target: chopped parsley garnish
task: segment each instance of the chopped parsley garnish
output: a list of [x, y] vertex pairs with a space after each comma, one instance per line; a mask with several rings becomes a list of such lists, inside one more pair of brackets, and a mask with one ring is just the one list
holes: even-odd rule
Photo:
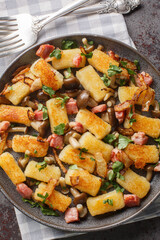
[[103, 182], [103, 183], [100, 189], [102, 191], [106, 191], [110, 184], [110, 182]]
[[160, 143], [160, 138], [156, 138], [158, 139], [154, 139], [159, 145]]
[[42, 109], [43, 115], [43, 120], [44, 120], [48, 119], [48, 116], [47, 107], [46, 107], [42, 104], [38, 104], [38, 111], [41, 111]]
[[37, 150], [34, 150], [34, 154], [37, 154]]
[[66, 124], [62, 123], [60, 124], [55, 127], [54, 128], [54, 133], [58, 135], [64, 135], [65, 125]]
[[136, 65], [138, 71], [139, 69], [140, 71], [140, 64], [138, 60], [134, 60], [134, 64]]
[[113, 199], [105, 199], [107, 200], [103, 200], [103, 204], [109, 203], [108, 204], [112, 206], [113, 206]]
[[46, 168], [47, 166], [47, 165], [46, 161], [41, 162], [37, 163], [36, 167], [38, 164], [40, 166], [38, 170], [41, 171], [41, 170]]
[[110, 170], [108, 176], [109, 181], [113, 181], [113, 180], [116, 176], [116, 175], [113, 170]]
[[124, 61], [120, 61], [121, 66], [125, 68], [126, 67], [128, 63]]
[[127, 137], [120, 134], [118, 140], [118, 149], [125, 149], [130, 142], [134, 142], [132, 140]]
[[124, 168], [124, 164], [122, 162], [118, 161], [117, 161], [113, 163], [112, 167], [113, 171], [117, 173], [118, 172]]
[[104, 137], [103, 141], [106, 143], [112, 144], [116, 139], [116, 136], [113, 134], [108, 134], [108, 135]]
[[65, 78], [69, 78], [71, 75], [71, 68], [70, 67], [65, 70], [69, 73], [67, 74], [69, 75], [65, 76]]
[[30, 156], [27, 154], [25, 154], [24, 157], [27, 158]]
[[82, 153], [84, 152], [84, 153], [88, 151], [86, 148], [82, 148], [81, 150], [80, 148], [79, 158], [82, 160], [86, 159], [82, 157]]
[[48, 93], [51, 98], [52, 98], [55, 93], [55, 91], [50, 87], [48, 87], [44, 85], [42, 86], [42, 90], [44, 90], [44, 92]]
[[78, 166], [76, 164], [74, 165], [69, 166], [69, 169], [74, 170], [78, 169]]
[[106, 87], [107, 85], [107, 87], [110, 86], [111, 82], [111, 78], [110, 80], [106, 75], [107, 74], [103, 74], [103, 78], [102, 76], [101, 78], [104, 83]]
[[130, 118], [129, 122], [132, 127], [134, 121], [135, 123], [136, 121], [137, 120], [133, 118], [133, 108], [132, 110], [133, 106], [131, 105], [130, 104], [130, 108], [129, 117]]
[[[69, 98], [68, 96], [64, 96], [64, 98], [60, 97], [56, 97], [57, 100], [61, 100], [60, 101], [61, 106], [63, 109], [66, 103]], [[60, 103], [55, 103], [58, 104]]]
[[22, 198], [22, 201], [30, 204], [31, 206], [31, 208], [38, 207], [42, 208], [41, 209], [41, 211], [43, 215], [52, 216], [59, 216], [59, 214], [52, 209], [42, 206], [42, 204], [38, 202], [34, 202], [34, 201]]
[[130, 76], [130, 80], [135, 84], [135, 80], [134, 76]]
[[86, 53], [81, 53], [81, 56], [85, 56], [87, 58], [92, 58], [93, 54], [94, 53], [90, 52], [88, 53], [84, 54]]
[[125, 180], [124, 176], [122, 175], [118, 172], [116, 177], [122, 180]]
[[47, 192], [45, 195], [45, 196], [41, 194], [38, 193], [37, 196], [43, 199], [42, 203], [45, 203], [49, 195], [48, 194]]
[[96, 160], [92, 157], [89, 158], [93, 161], [94, 161]]
[[119, 67], [115, 65], [110, 64], [108, 71], [107, 69], [108, 73], [108, 76], [111, 77], [115, 75], [116, 74], [118, 74], [122, 72], [122, 69]]
[[120, 79], [120, 86], [125, 86], [126, 82], [126, 80], [124, 79]]
[[78, 47], [77, 42], [74, 40], [63, 40], [62, 43], [62, 48], [63, 50], [68, 49], [73, 49]]
[[15, 127], [15, 124], [12, 124], [10, 125], [12, 129], [13, 128]]
[[130, 75], [135, 75], [136, 74], [132, 69], [125, 67], [127, 66], [127, 62], [123, 61], [120, 62], [122, 66], [123, 67], [127, 70]]
[[92, 41], [88, 41], [89, 46], [90, 45], [93, 45], [95, 43]]
[[61, 50], [59, 49], [54, 49], [52, 53], [51, 52], [49, 56], [51, 57], [55, 57], [57, 59], [61, 59], [62, 53], [61, 55]]
[[125, 189], [120, 187], [116, 182], [112, 182], [112, 184], [114, 188], [117, 192], [124, 192]]

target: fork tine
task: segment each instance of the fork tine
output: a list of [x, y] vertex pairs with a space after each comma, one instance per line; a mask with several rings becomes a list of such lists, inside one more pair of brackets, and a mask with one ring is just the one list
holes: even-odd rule
[[[19, 34], [13, 33], [10, 34], [2, 38], [0, 38], [0, 43], [2, 43], [6, 41], [8, 41], [15, 38], [19, 36]], [[1, 34], [0, 33], [0, 35], [1, 35]]]
[[1, 44], [0, 47], [0, 51], [3, 47], [4, 48], [10, 45], [13, 45], [23, 40], [19, 38], [15, 38], [13, 39], [12, 39]]
[[0, 48], [0, 53], [2, 54], [4, 52], [8, 51], [13, 50], [22, 46], [25, 45], [22, 41], [21, 39], [19, 42], [14, 44], [10, 46], [7, 46]]
[[8, 26], [12, 27], [13, 26], [17, 26], [18, 25], [17, 22], [7, 21], [0, 21], [0, 26]]
[[11, 27], [13, 26], [0, 26], [0, 31], [14, 31], [18, 30], [18, 25], [16, 26]]
[[0, 21], [15, 21], [17, 19], [14, 17], [0, 17]]
[[0, 53], [0, 58], [3, 57], [16, 53], [21, 51], [25, 49], [24, 44], [19, 47], [16, 47], [16, 49], [13, 49], [6, 51]]

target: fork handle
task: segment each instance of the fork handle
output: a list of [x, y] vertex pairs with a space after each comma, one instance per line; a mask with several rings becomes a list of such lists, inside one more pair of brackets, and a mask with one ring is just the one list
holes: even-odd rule
[[62, 8], [56, 12], [50, 15], [47, 19], [46, 19], [42, 21], [44, 22], [40, 23], [41, 27], [41, 29], [47, 24], [52, 21], [58, 18], [71, 12], [75, 10], [81, 6], [88, 2], [89, 4], [90, 0], [74, 0], [73, 3], [71, 3], [66, 6]]

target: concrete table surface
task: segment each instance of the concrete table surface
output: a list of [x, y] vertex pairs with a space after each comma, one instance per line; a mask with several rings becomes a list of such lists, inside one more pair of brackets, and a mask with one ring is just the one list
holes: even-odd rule
[[[140, 7], [131, 13], [125, 16], [125, 18], [129, 33], [135, 44], [139, 52], [148, 58], [156, 68], [160, 71], [160, 13], [160, 0], [141, 0], [142, 3]], [[96, 240], [94, 239], [108, 240], [112, 239], [113, 240], [121, 239], [126, 240], [130, 239], [131, 240], [135, 239], [138, 240], [160, 240], [160, 218], [155, 218], [155, 219], [143, 221], [118, 227], [107, 231], [92, 233], [76, 237], [68, 238], [68, 240], [74, 239], [75, 240]], [[5, 197], [0, 192], [0, 240], [21, 240], [21, 237], [13, 207]]]

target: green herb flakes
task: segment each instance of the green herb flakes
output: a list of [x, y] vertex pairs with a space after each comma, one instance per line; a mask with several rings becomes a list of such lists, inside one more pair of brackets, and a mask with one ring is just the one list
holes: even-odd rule
[[117, 161], [113, 163], [112, 168], [114, 172], [118, 172], [124, 168], [124, 166], [122, 162], [118, 161]]
[[107, 200], [103, 200], [103, 204], [109, 203], [108, 204], [112, 206], [113, 206], [113, 199], [105, 199]]
[[60, 124], [55, 127], [54, 128], [54, 133], [58, 135], [64, 135], [65, 125], [66, 124], [62, 123]]
[[76, 164], [74, 165], [69, 166], [69, 169], [74, 170], [78, 169], [78, 166]]
[[111, 83], [111, 79], [110, 79], [105, 75], [107, 74], [103, 74], [103, 77], [101, 77], [102, 81], [104, 82], [105, 86], [109, 87]]
[[[59, 100], [62, 108], [63, 109], [65, 105], [69, 98], [68, 96], [64, 96], [63, 98], [61, 97], [56, 97], [57, 100]], [[60, 103], [55, 103], [58, 104]]]
[[86, 159], [82, 157], [82, 152], [84, 152], [84, 153], [88, 151], [86, 148], [82, 148], [81, 150], [80, 148], [79, 158], [82, 160]]
[[61, 50], [59, 49], [54, 49], [52, 53], [51, 52], [49, 56], [51, 57], [55, 57], [57, 59], [61, 59], [62, 53], [61, 55]]
[[122, 72], [122, 69], [119, 67], [118, 67], [115, 65], [110, 64], [108, 71], [107, 69], [108, 73], [108, 76], [111, 77], [115, 75], [116, 74], [118, 74]]
[[47, 166], [47, 165], [46, 161], [41, 162], [37, 163], [36, 167], [39, 166], [40, 166], [38, 170], [41, 171], [41, 170], [46, 168]]
[[44, 197], [43, 195], [38, 193], [37, 196], [43, 199], [42, 203], [45, 203], [49, 195], [48, 194], [47, 192]]
[[125, 149], [130, 142], [134, 142], [132, 140], [127, 137], [120, 134], [119, 136], [118, 143], [118, 149]]
[[113, 181], [113, 179], [114, 179], [116, 175], [113, 170], [110, 170], [108, 174], [108, 177], [109, 181]]
[[66, 79], [70, 77], [71, 77], [71, 68], [70, 67], [65, 70], [69, 73], [67, 74], [69, 75], [65, 76]]
[[110, 184], [110, 182], [103, 182], [101, 187], [100, 190], [102, 191], [106, 191]]
[[139, 69], [140, 71], [140, 64], [138, 60], [134, 60], [134, 64], [136, 65], [138, 71]]
[[92, 157], [89, 158], [93, 161], [94, 161], [96, 160]]
[[103, 141], [106, 143], [111, 144], [116, 140], [116, 136], [113, 134], [108, 134], [108, 135], [104, 137]]
[[55, 93], [55, 91], [50, 87], [48, 87], [44, 85], [43, 84], [42, 89], [43, 91], [49, 94], [50, 97], [52, 98]]
[[125, 180], [124, 176], [122, 175], [118, 172], [116, 177], [122, 180]]
[[34, 150], [34, 154], [37, 154], [37, 150]]
[[92, 58], [93, 54], [94, 53], [90, 52], [86, 54], [82, 53], [81, 52], [81, 56], [85, 56], [87, 59]]
[[131, 105], [130, 104], [130, 108], [129, 117], [130, 118], [129, 122], [132, 127], [134, 121], [135, 123], [136, 121], [137, 120], [133, 118], [133, 108], [132, 110], [133, 106]]
[[126, 67], [128, 63], [124, 61], [120, 61], [121, 66], [125, 68]]
[[63, 40], [62, 43], [62, 49], [64, 50], [69, 49], [73, 49], [78, 47], [77, 42], [74, 40]]
[[126, 82], [126, 80], [124, 79], [120, 79], [120, 86], [125, 86]]
[[48, 119], [48, 115], [47, 106], [46, 108], [43, 104], [39, 103], [41, 104], [38, 104], [38, 111], [41, 111], [42, 109], [43, 115], [43, 120], [44, 120]]
[[93, 45], [95, 43], [92, 41], [88, 41], [89, 46], [90, 45]]

